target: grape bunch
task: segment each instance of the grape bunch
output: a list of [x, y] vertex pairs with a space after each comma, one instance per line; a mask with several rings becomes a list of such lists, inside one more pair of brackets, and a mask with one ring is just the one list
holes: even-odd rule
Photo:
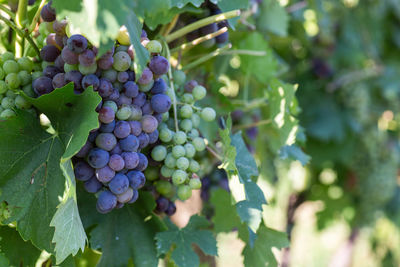
[[172, 88], [168, 88], [167, 94], [176, 101], [177, 109], [171, 109], [169, 113], [164, 114], [163, 121], [159, 126], [159, 135], [160, 143], [154, 146], [151, 151], [152, 167], [147, 171], [149, 180], [151, 180], [158, 195], [156, 211], [160, 213], [164, 212], [168, 215], [175, 213], [175, 206], [172, 202], [176, 197], [184, 201], [191, 197], [193, 189], [201, 189], [201, 182], [197, 174], [201, 168], [199, 162], [195, 159], [196, 154], [206, 149], [206, 144], [204, 140], [200, 135], [198, 129], [201, 119], [208, 122], [215, 120], [216, 116], [214, 109], [207, 107], [203, 108], [195, 106], [195, 102], [204, 98], [207, 92], [205, 88], [193, 80], [185, 83], [185, 74], [181, 71], [174, 71], [173, 80], [177, 87], [176, 94]]
[[18, 92], [22, 90], [28, 96], [34, 97], [35, 95], [32, 89], [31, 81], [32, 77], [32, 71], [38, 67], [28, 57], [24, 57], [17, 59], [13, 56], [15, 55], [11, 52], [8, 51], [0, 55], [0, 119], [5, 119], [16, 116], [15, 109], [23, 109], [36, 114], [30, 103], [21, 95]]

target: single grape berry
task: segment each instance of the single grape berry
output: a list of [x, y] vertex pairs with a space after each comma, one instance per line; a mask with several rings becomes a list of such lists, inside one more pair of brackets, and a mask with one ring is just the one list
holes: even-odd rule
[[78, 180], [82, 181], [86, 181], [90, 179], [94, 174], [95, 173], [93, 168], [89, 166], [86, 162], [82, 161], [80, 161], [74, 165], [74, 170], [75, 178]]
[[190, 188], [196, 190], [196, 189], [200, 189], [202, 185], [202, 184], [199, 178], [192, 178], [191, 180], [190, 178], [189, 184]]
[[133, 135], [129, 135], [125, 138], [120, 140], [119, 143], [120, 146], [123, 151], [131, 152], [135, 152], [138, 150], [139, 146], [139, 141], [137, 137]]
[[117, 197], [109, 191], [107, 190], [106, 190], [101, 193], [100, 193], [96, 206], [97, 210], [101, 213], [107, 213], [111, 211], [112, 209], [116, 207], [117, 203]]
[[192, 189], [187, 185], [180, 185], [178, 186], [177, 195], [180, 200], [184, 201], [190, 198], [192, 194]]
[[178, 131], [178, 133], [177, 131], [173, 137], [173, 140], [175, 144], [180, 145], [184, 144], [186, 142], [187, 138], [187, 137], [186, 133], [182, 131]]
[[196, 151], [203, 151], [206, 147], [205, 143], [203, 138], [199, 137], [195, 137], [192, 141], [193, 146], [195, 147]]
[[52, 83], [52, 79], [51, 79], [47, 77], [40, 77], [34, 81], [33, 84], [33, 88], [36, 94], [40, 96], [40, 95], [47, 94], [53, 91], [54, 89]]
[[136, 170], [140, 171], [144, 171], [147, 167], [148, 165], [148, 161], [147, 157], [143, 154], [142, 153], [138, 153], [139, 157], [139, 163], [137, 167], [136, 166]]
[[139, 157], [138, 153], [134, 152], [123, 152], [121, 155], [124, 161], [124, 165], [125, 169], [129, 169], [128, 170], [136, 168], [139, 164]]
[[131, 81], [127, 81], [123, 86], [124, 92], [127, 97], [133, 98], [137, 96], [139, 92], [139, 88], [136, 83], [135, 83]]
[[54, 62], [58, 56], [59, 56], [61, 52], [60, 51], [56, 46], [52, 45], [47, 45], [43, 47], [40, 52], [40, 56], [42, 59], [43, 60], [50, 62]]
[[201, 118], [204, 120], [209, 122], [215, 120], [216, 116], [216, 114], [215, 110], [209, 107], [204, 108], [201, 112]]
[[149, 67], [154, 74], [158, 75], [162, 75], [167, 73], [169, 68], [169, 63], [167, 59], [165, 57], [161, 56], [154, 56], [151, 60], [149, 64]]
[[152, 40], [148, 42], [145, 47], [146, 47], [147, 50], [151, 53], [161, 53], [162, 47], [161, 43], [159, 41], [155, 40]]
[[165, 146], [159, 145], [155, 147], [154, 147], [151, 153], [152, 158], [156, 161], [160, 161], [164, 160], [167, 154], [167, 150]]
[[172, 154], [176, 159], [181, 157], [185, 156], [185, 148], [181, 145], [177, 145], [172, 148]]
[[112, 156], [111, 154], [108, 165], [112, 170], [116, 171], [120, 171], [125, 167], [125, 163], [123, 157], [122, 157], [118, 154], [113, 154]]
[[113, 133], [101, 133], [96, 137], [96, 141], [95, 142], [97, 146], [98, 147], [107, 151], [111, 151], [116, 145], [117, 144], [117, 140]]
[[176, 204], [175, 206], [174, 202], [171, 201], [169, 204], [169, 205], [166, 211], [165, 212], [166, 215], [169, 216], [173, 216], [171, 215], [175, 214], [176, 210]]
[[127, 191], [121, 194], [119, 194], [117, 195], [117, 199], [119, 203], [125, 203], [129, 202], [132, 198], [134, 194], [134, 190], [133, 189], [129, 187]]
[[156, 130], [158, 126], [158, 121], [153, 116], [149, 115], [144, 115], [141, 120], [142, 130], [147, 133], [150, 133]]
[[92, 178], [87, 181], [84, 182], [84, 187], [86, 191], [93, 194], [99, 192], [103, 186], [96, 178], [96, 177], [93, 176]]
[[176, 170], [172, 175], [172, 181], [174, 185], [179, 185], [184, 183], [188, 177], [188, 175], [185, 171], [181, 170]]
[[145, 175], [140, 171], [138, 171], [134, 170], [127, 173], [126, 175], [128, 178], [130, 187], [131, 187], [134, 189], [139, 189], [143, 187], [146, 181]]
[[176, 164], [177, 168], [183, 170], [185, 170], [189, 168], [189, 163], [190, 163], [188, 159], [185, 157], [181, 157], [177, 159]]
[[111, 123], [115, 118], [115, 114], [114, 110], [110, 107], [106, 106], [107, 107], [102, 107], [99, 112], [99, 121], [103, 123]]
[[67, 41], [67, 47], [73, 52], [79, 54], [85, 51], [87, 47], [88, 43], [87, 44], [87, 39], [83, 36], [79, 34], [74, 34], [76, 35], [72, 35]]
[[163, 78], [159, 78], [155, 80], [150, 92], [154, 95], [157, 94], [163, 94], [165, 93], [167, 89], [167, 85]]
[[115, 120], [110, 123], [106, 124], [102, 123], [99, 129], [99, 132], [104, 133], [112, 133], [114, 131], [116, 123]]
[[103, 183], [107, 183], [111, 181], [111, 180], [115, 175], [115, 171], [108, 166], [105, 166], [105, 167], [98, 169], [96, 169], [95, 173], [97, 180]]
[[109, 153], [106, 151], [102, 149], [98, 148], [94, 148], [88, 152], [87, 160], [90, 166], [97, 169], [102, 168], [107, 165], [107, 164], [109, 160]]
[[127, 191], [129, 186], [129, 181], [127, 176], [123, 174], [119, 173], [117, 173], [108, 185], [111, 192], [115, 194], [121, 194]]
[[92, 74], [90, 74], [85, 76], [84, 76], [81, 83], [82, 83], [82, 88], [85, 89], [92, 85], [93, 89], [93, 90], [97, 91], [100, 84], [100, 80], [99, 79], [96, 75]]
[[114, 59], [113, 68], [118, 71], [124, 71], [128, 70], [131, 64], [131, 59], [128, 53], [127, 53], [123, 51], [119, 51], [115, 53], [113, 57]]
[[207, 91], [206, 90], [203, 86], [199, 85], [198, 85], [193, 88], [192, 94], [195, 100], [199, 100], [203, 99], [206, 95]]
[[114, 135], [118, 138], [123, 139], [121, 138], [125, 138], [130, 134], [131, 130], [130, 124], [126, 121], [118, 121], [116, 124], [114, 131]]
[[51, 22], [55, 21], [56, 17], [55, 9], [51, 7], [52, 1], [50, 1], [50, 2], [43, 6], [42, 11], [41, 9], [40, 15], [43, 20], [43, 21], [47, 22]]
[[163, 212], [165, 212], [168, 208], [169, 204], [169, 200], [164, 197], [159, 197], [156, 201], [156, 211], [160, 213]]

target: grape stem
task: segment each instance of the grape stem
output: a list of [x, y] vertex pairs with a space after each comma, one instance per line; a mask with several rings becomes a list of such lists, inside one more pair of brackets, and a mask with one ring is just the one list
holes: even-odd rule
[[37, 11], [36, 12], [28, 29], [29, 33], [33, 32], [35, 29], [40, 17], [40, 13], [43, 7], [46, 3], [46, 0], [41, 0], [40, 4]]
[[257, 56], [265, 56], [267, 55], [266, 51], [249, 50], [237, 49], [235, 50], [231, 50], [222, 52], [221, 55], [234, 55], [238, 54], [242, 55]]
[[6, 14], [10, 16], [10, 18], [15, 19], [15, 15], [14, 14], [10, 9], [5, 6], [1, 4], [0, 5], [0, 10], [6, 13]]
[[219, 14], [205, 18], [190, 24], [170, 34], [165, 36], [165, 39], [167, 43], [171, 42], [187, 34], [188, 33], [208, 25], [214, 23], [229, 19], [240, 15], [240, 10], [234, 10], [232, 11], [231, 11]]
[[219, 55], [223, 52], [231, 48], [232, 45], [231, 44], [227, 44], [227, 45], [217, 49], [211, 53], [204, 56], [188, 64], [180, 69], [184, 71], [195, 67], [201, 64], [210, 59]]
[[207, 144], [206, 148], [211, 154], [219, 160], [222, 161], [222, 157], [214, 150], [209, 146]]
[[1, 15], [0, 16], [0, 20], [2, 20], [12, 29], [20, 36], [26, 38], [30, 44], [34, 49], [38, 56], [40, 57], [40, 52], [38, 48], [30, 36], [28, 30], [22, 30], [17, 27], [13, 22]]
[[[19, 0], [18, 5], [15, 22], [16, 20], [16, 26], [21, 29], [24, 28], [24, 24], [26, 19], [28, 0]], [[22, 56], [23, 55], [24, 45], [24, 36], [17, 35], [16, 37], [15, 48], [15, 53], [18, 58]]]
[[177, 15], [176, 15], [170, 23], [166, 25], [166, 27], [162, 29], [162, 32], [161, 30], [163, 36], [166, 36], [167, 35], [172, 31], [176, 24], [179, 18], [179, 14]]
[[[172, 92], [172, 100], [174, 116], [175, 128], [176, 132], [180, 131], [179, 130], [177, 114], [177, 102], [174, 85], [173, 77], [172, 72], [172, 68], [171, 64], [169, 64], [168, 75], [168, 77], [170, 81], [170, 85]], [[170, 51], [167, 43], [164, 42], [168, 61], [170, 61]]]
[[256, 127], [269, 124], [272, 123], [272, 120], [268, 119], [269, 120], [263, 120], [256, 122], [248, 124], [234, 126], [233, 129], [234, 130], [246, 129], [254, 127]]
[[186, 51], [203, 42], [209, 40], [226, 32], [228, 29], [227, 27], [223, 27], [217, 31], [198, 38], [190, 42], [186, 43], [183, 44], [178, 47], [171, 49], [171, 53], [175, 53], [174, 52], [186, 50]]

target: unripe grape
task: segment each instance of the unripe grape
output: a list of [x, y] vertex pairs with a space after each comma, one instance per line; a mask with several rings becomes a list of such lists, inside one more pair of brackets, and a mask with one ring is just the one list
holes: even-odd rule
[[191, 120], [189, 119], [185, 119], [181, 121], [179, 125], [181, 129], [182, 128], [185, 132], [189, 132], [193, 127], [193, 124]]
[[194, 190], [199, 189], [201, 188], [202, 184], [199, 178], [192, 178], [191, 180], [190, 178], [189, 184], [190, 188]]
[[173, 132], [167, 128], [162, 128], [164, 129], [161, 129], [159, 134], [159, 138], [162, 142], [166, 143], [171, 141], [173, 137]]
[[119, 30], [116, 40], [122, 45], [130, 45], [130, 38], [129, 33], [126, 27], [124, 26], [122, 26]]
[[6, 119], [16, 116], [15, 112], [13, 110], [9, 109], [7, 109], [3, 110], [0, 114], [0, 119]]
[[0, 67], [0, 80], [3, 80], [5, 76], [5, 74], [4, 70]]
[[192, 93], [195, 100], [199, 100], [203, 99], [206, 95], [207, 91], [206, 90], [203, 86], [199, 85], [198, 85], [193, 88], [193, 92]]
[[177, 159], [176, 164], [177, 168], [183, 170], [185, 170], [189, 168], [189, 164], [190, 164], [189, 160], [185, 157], [179, 157], [181, 158]]
[[186, 77], [185, 73], [181, 70], [175, 70], [173, 74], [174, 83], [179, 86], [183, 85], [185, 83]]
[[178, 145], [181, 145], [185, 143], [187, 139], [187, 138], [186, 134], [182, 131], [177, 131], [179, 132], [176, 132], [173, 138], [174, 143]]
[[17, 108], [22, 109], [28, 109], [32, 106], [31, 105], [28, 101], [27, 102], [25, 98], [19, 95], [15, 98], [15, 104]]
[[176, 159], [173, 155], [172, 153], [168, 153], [164, 161], [164, 165], [168, 167], [169, 168], [175, 168], [176, 164]]
[[164, 180], [160, 180], [156, 182], [156, 191], [162, 195], [168, 196], [173, 190], [173, 185], [169, 182]]
[[7, 86], [5, 82], [6, 81], [0, 80], [0, 94], [4, 94], [7, 90]]
[[194, 103], [194, 99], [193, 95], [189, 93], [185, 93], [182, 97], [182, 101], [183, 103], [192, 104]]
[[209, 107], [204, 108], [201, 112], [201, 118], [206, 121], [210, 122], [214, 120], [215, 120], [216, 116], [216, 114], [215, 110]]
[[203, 151], [206, 147], [205, 143], [203, 138], [199, 137], [197, 137], [192, 140], [193, 147], [194, 146], [197, 152], [198, 151]]
[[13, 98], [9, 97], [4, 97], [1, 102], [1, 106], [5, 109], [11, 109], [15, 107], [15, 103]]
[[191, 158], [194, 157], [195, 153], [196, 153], [196, 149], [195, 148], [192, 144], [188, 143], [184, 145], [185, 151], [185, 155], [187, 158]]
[[156, 161], [160, 161], [164, 160], [167, 154], [167, 150], [164, 146], [160, 145], [159, 145], [155, 147], [154, 147], [151, 153], [152, 158]]
[[193, 114], [193, 110], [191, 106], [186, 104], [184, 105], [180, 108], [180, 116], [183, 118], [191, 118], [192, 114]]
[[13, 60], [7, 60], [7, 61], [3, 63], [3, 69], [6, 74], [14, 73], [18, 73], [19, 71], [19, 67], [18, 63]]
[[172, 181], [174, 185], [179, 185], [184, 183], [188, 177], [188, 175], [185, 171], [181, 170], [175, 170], [172, 175]]
[[152, 181], [157, 180], [159, 177], [159, 170], [155, 168], [147, 168], [144, 173], [147, 180]]
[[190, 198], [192, 194], [192, 189], [187, 185], [181, 185], [178, 187], [177, 194], [177, 195], [180, 200], [184, 201]]
[[7, 75], [5, 81], [8, 87], [8, 88], [13, 89], [17, 89], [21, 84], [20, 78], [18, 77], [17, 73], [11, 73]]
[[199, 133], [197, 129], [192, 129], [189, 133], [189, 135], [188, 133], [189, 138], [193, 139], [197, 137], [199, 137]]
[[189, 171], [195, 173], [199, 171], [200, 169], [200, 164], [196, 161], [192, 159], [190, 162], [189, 169]]
[[174, 172], [174, 169], [171, 169], [164, 165], [165, 166], [162, 166], [160, 171], [162, 176], [163, 176], [167, 178], [173, 177], [172, 176]]
[[113, 101], [106, 101], [103, 103], [103, 107], [109, 107], [113, 109], [115, 113], [118, 111], [118, 107], [116, 103]]
[[33, 63], [30, 59], [26, 57], [21, 57], [23, 58], [18, 59], [18, 62], [17, 60], [20, 69], [23, 70], [24, 70], [30, 73], [31, 72], [32, 72], [34, 64]]
[[159, 53], [157, 54], [161, 53], [162, 49], [162, 46], [160, 42], [156, 40], [151, 40], [151, 41], [147, 43], [145, 47], [146, 47], [147, 50], [151, 53]]
[[125, 105], [123, 106], [117, 111], [116, 116], [119, 120], [127, 120], [131, 115], [132, 111], [130, 106]]
[[191, 120], [192, 120], [193, 127], [198, 128], [200, 124], [200, 116], [197, 114], [195, 112], [192, 116]]

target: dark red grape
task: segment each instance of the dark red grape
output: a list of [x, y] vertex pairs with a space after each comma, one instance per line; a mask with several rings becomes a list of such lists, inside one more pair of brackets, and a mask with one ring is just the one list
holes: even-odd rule
[[116, 124], [114, 131], [114, 135], [118, 138], [123, 139], [121, 138], [125, 138], [130, 134], [131, 130], [130, 125], [128, 122], [124, 121], [118, 121]]
[[101, 125], [99, 129], [100, 132], [103, 133], [112, 133], [114, 131], [116, 123], [115, 120], [113, 121], [112, 122], [107, 124], [103, 123]]
[[148, 145], [150, 140], [149, 141], [149, 137], [148, 134], [147, 134], [143, 132], [138, 136], [139, 142], [139, 149], [143, 149], [144, 148]]
[[52, 84], [54, 88], [60, 88], [66, 85], [65, 78], [65, 74], [63, 73], [59, 73], [57, 74], [53, 77]]
[[104, 98], [110, 96], [113, 92], [113, 87], [110, 81], [106, 79], [102, 78], [101, 77], [100, 82], [98, 89], [99, 94]]
[[48, 67], [47, 65], [43, 71], [43, 75], [47, 77], [52, 78], [56, 75], [62, 72], [60, 69], [52, 65], [48, 65]]
[[145, 104], [146, 100], [146, 96], [143, 92], [139, 92], [139, 93], [134, 99], [133, 97], [133, 101], [132, 103], [136, 106], [141, 107]]
[[150, 83], [153, 79], [153, 73], [149, 68], [145, 68], [143, 71], [141, 76], [138, 81], [139, 84], [146, 84]]
[[155, 80], [152, 88], [150, 92], [153, 94], [163, 94], [165, 93], [167, 89], [167, 85], [164, 80], [165, 79], [159, 78]]
[[65, 63], [69, 64], [74, 65], [79, 63], [79, 55], [71, 51], [68, 47], [64, 47], [62, 50], [61, 54], [62, 58], [63, 59]]
[[126, 175], [128, 178], [129, 182], [129, 186], [134, 189], [139, 189], [143, 187], [146, 181], [145, 175], [140, 171], [133, 170], [135, 171], [129, 171]]
[[131, 133], [136, 136], [139, 136], [142, 131], [142, 127], [140, 122], [138, 121], [129, 121], [129, 124], [131, 129]]
[[65, 20], [57, 21], [56, 19], [53, 24], [53, 28], [54, 32], [58, 35], [63, 36], [66, 34], [65, 30], [67, 25], [67, 21]]
[[96, 58], [94, 52], [92, 50], [88, 49], [79, 54], [78, 59], [80, 64], [87, 67], [92, 65], [96, 62]]
[[164, 94], [155, 94], [151, 99], [151, 106], [154, 111], [158, 113], [164, 113], [168, 111], [170, 109], [171, 105], [171, 100], [169, 96]]
[[112, 209], [116, 207], [117, 203], [117, 197], [109, 191], [107, 190], [100, 193], [96, 206], [97, 210], [101, 213], [107, 213], [111, 211]]
[[66, 73], [65, 74], [65, 81], [66, 83], [73, 82], [74, 84], [74, 88], [78, 90], [81, 89], [82, 89], [81, 83], [83, 76], [79, 71], [73, 70]]
[[149, 64], [149, 67], [154, 74], [157, 75], [162, 75], [167, 73], [169, 68], [169, 63], [167, 59], [165, 57], [161, 56], [154, 56], [151, 60]]
[[133, 98], [137, 96], [139, 92], [139, 88], [136, 83], [132, 82], [133, 81], [129, 81], [125, 83], [123, 87], [125, 95], [128, 97]]
[[95, 75], [94, 74], [90, 74], [85, 76], [84, 76], [82, 80], [82, 85], [83, 89], [85, 89], [89, 87], [89, 86], [93, 86], [93, 90], [97, 91], [99, 87], [100, 83], [100, 82], [99, 78]]
[[151, 133], [148, 133], [149, 139], [149, 144], [153, 144], [157, 142], [158, 141], [159, 133], [157, 129]]
[[109, 161], [108, 166], [115, 171], [119, 171], [121, 170], [125, 167], [125, 163], [123, 157], [118, 154], [113, 154], [112, 156], [111, 154]]
[[93, 194], [99, 192], [103, 186], [102, 183], [101, 183], [97, 180], [95, 176], [92, 177], [92, 178], [85, 182], [84, 183], [84, 187], [86, 191]]
[[139, 157], [138, 153], [134, 152], [123, 152], [121, 155], [124, 161], [125, 170], [126, 169], [133, 169], [137, 167], [139, 163]]
[[94, 148], [88, 152], [87, 160], [90, 166], [97, 169], [106, 166], [109, 160], [109, 153], [106, 151], [102, 149], [98, 148]]
[[40, 96], [44, 94], [46, 94], [51, 93], [54, 89], [52, 83], [52, 79], [51, 79], [47, 77], [38, 77], [33, 83], [33, 88], [36, 94]]
[[82, 181], [86, 181], [88, 180], [94, 175], [95, 171], [94, 169], [85, 162], [83, 161], [78, 161], [74, 166], [74, 170], [75, 178], [78, 180]]
[[140, 153], [138, 153], [139, 157], [139, 163], [137, 167], [136, 166], [136, 170], [143, 171], [147, 168], [148, 164], [148, 160], [146, 156], [144, 154]]
[[107, 70], [111, 68], [112, 68], [113, 62], [114, 64], [114, 60], [112, 56], [113, 55], [108, 55], [110, 56], [101, 57], [98, 61], [98, 66], [100, 69]]
[[119, 173], [117, 173], [113, 179], [112, 179], [108, 185], [111, 192], [115, 194], [121, 194], [127, 191], [129, 186], [129, 181], [126, 175]]
[[135, 152], [138, 150], [139, 146], [139, 141], [136, 136], [132, 135], [129, 135], [129, 136], [125, 138], [120, 140], [119, 143], [120, 146], [123, 151], [131, 152]]
[[85, 144], [79, 151], [75, 156], [79, 158], [84, 158], [86, 157], [88, 153], [93, 147], [92, 143], [88, 140], [87, 140]]
[[142, 130], [147, 133], [150, 133], [156, 130], [158, 126], [158, 122], [153, 116], [149, 115], [144, 115], [141, 120]]
[[65, 61], [63, 60], [62, 55], [59, 55], [56, 59], [54, 63], [54, 66], [58, 67], [59, 69], [63, 70], [64, 68]]
[[43, 6], [42, 11], [41, 9], [40, 15], [43, 20], [43, 21], [50, 22], [54, 21], [56, 18], [56, 16], [55, 9], [51, 7], [52, 1], [50, 1], [50, 2]]
[[79, 34], [75, 34], [70, 37], [67, 42], [67, 46], [72, 52], [77, 53], [81, 53], [85, 51], [87, 47], [87, 39], [83, 36]]
[[43, 47], [40, 52], [40, 56], [42, 59], [43, 60], [50, 62], [54, 62], [58, 56], [59, 56], [61, 52], [60, 51], [56, 46], [52, 45], [47, 45]]
[[124, 105], [128, 105], [132, 104], [132, 98], [131, 98], [127, 96], [123, 93], [120, 93], [120, 95], [116, 102], [119, 107], [123, 106]]
[[115, 175], [115, 171], [108, 166], [105, 166], [105, 167], [98, 169], [96, 169], [95, 173], [97, 180], [103, 183], [108, 183]]
[[123, 72], [119, 72], [117, 76], [117, 78], [118, 82], [123, 83], [127, 82], [129, 78], [129, 74], [125, 71]]
[[153, 114], [154, 111], [153, 111], [150, 101], [145, 101], [147, 102], [143, 105], [142, 110], [142, 114], [145, 115], [149, 115]]
[[169, 216], [173, 216], [171, 215], [175, 214], [176, 210], [176, 206], [174, 202], [171, 201], [169, 204], [169, 205], [166, 211], [165, 212], [166, 215]]
[[165, 212], [168, 208], [169, 204], [169, 200], [164, 197], [160, 196], [162, 197], [157, 198], [156, 203], [156, 211], [160, 213]]
[[102, 107], [99, 112], [99, 118], [100, 122], [105, 123], [111, 123], [115, 118], [115, 114], [114, 110], [110, 107]]

